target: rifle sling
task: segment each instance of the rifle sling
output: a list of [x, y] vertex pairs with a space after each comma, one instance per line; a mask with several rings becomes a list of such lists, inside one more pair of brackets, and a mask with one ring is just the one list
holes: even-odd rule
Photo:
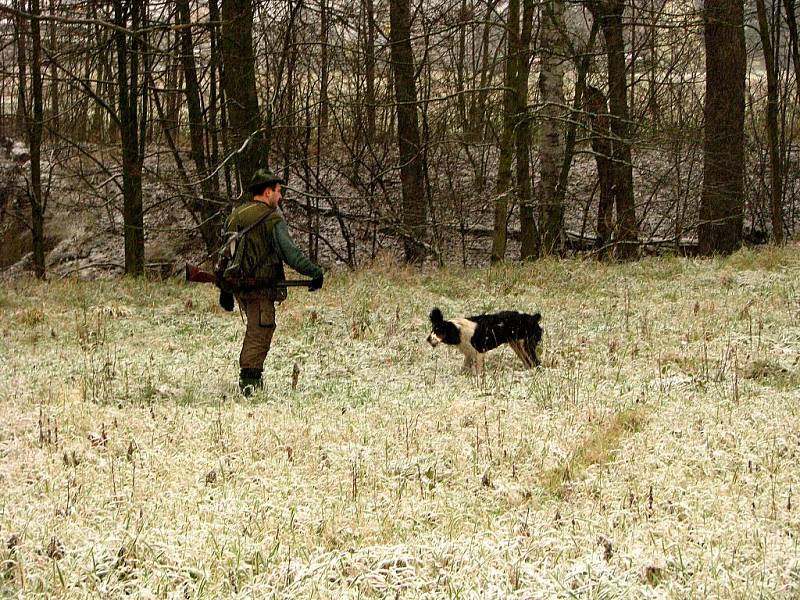
[[260, 217], [255, 221], [251, 224], [240, 231], [236, 232], [236, 234], [241, 240], [246, 234], [263, 221], [269, 216], [274, 213], [275, 209], [265, 212], [265, 214]]

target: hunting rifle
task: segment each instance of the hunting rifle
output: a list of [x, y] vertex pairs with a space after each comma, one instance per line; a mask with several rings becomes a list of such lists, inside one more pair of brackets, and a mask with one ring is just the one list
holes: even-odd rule
[[[237, 283], [243, 287], [253, 289], [257, 289], [261, 287], [279, 288], [286, 287], [309, 287], [312, 280], [288, 280], [269, 283], [265, 280], [257, 278], [243, 278]], [[186, 281], [200, 283], [209, 283], [218, 284], [215, 274], [204, 270], [197, 266], [185, 263], [185, 277]]]

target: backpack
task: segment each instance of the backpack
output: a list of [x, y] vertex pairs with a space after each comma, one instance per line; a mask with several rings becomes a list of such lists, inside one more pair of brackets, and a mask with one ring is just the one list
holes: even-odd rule
[[229, 231], [225, 228], [222, 233], [223, 243], [216, 253], [214, 272], [218, 287], [225, 292], [233, 293], [238, 291], [242, 280], [247, 277], [243, 271], [242, 266], [244, 251], [244, 236], [268, 217], [271, 213], [267, 212], [251, 224], [240, 231]]

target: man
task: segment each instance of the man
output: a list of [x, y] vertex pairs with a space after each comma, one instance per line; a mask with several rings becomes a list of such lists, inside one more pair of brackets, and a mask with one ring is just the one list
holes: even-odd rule
[[254, 199], [234, 209], [226, 224], [227, 232], [236, 232], [252, 226], [239, 243], [244, 244], [242, 251], [242, 271], [245, 277], [253, 277], [268, 283], [258, 289], [236, 291], [235, 295], [241, 309], [246, 317], [246, 330], [239, 359], [240, 369], [239, 388], [245, 396], [249, 396], [256, 390], [262, 388], [262, 377], [263, 367], [276, 328], [275, 313], [275, 303], [286, 299], [286, 288], [270, 287], [269, 283], [285, 280], [284, 262], [301, 274], [311, 278], [309, 291], [319, 290], [323, 284], [323, 269], [305, 256], [293, 242], [279, 206], [282, 200], [283, 179], [264, 169], [259, 169], [254, 175], [248, 188]]

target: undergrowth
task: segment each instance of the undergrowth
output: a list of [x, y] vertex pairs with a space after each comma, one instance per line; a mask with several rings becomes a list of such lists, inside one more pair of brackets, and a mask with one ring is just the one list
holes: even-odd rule
[[[264, 391], [247, 400], [237, 394], [238, 352], [244, 327], [239, 314], [219, 310], [214, 287], [142, 280], [95, 281], [22, 279], [3, 283], [0, 300], [0, 596], [39, 597], [496, 597], [543, 598], [566, 597], [796, 597], [800, 592], [798, 486], [800, 371], [800, 253], [770, 248], [712, 260], [662, 258], [621, 265], [575, 260], [417, 271], [383, 259], [361, 273], [333, 272], [316, 294], [295, 290], [277, 310], [277, 332], [266, 365]], [[506, 309], [543, 313], [542, 368], [526, 372], [508, 347], [489, 353], [482, 377], [461, 376], [458, 352], [426, 345], [427, 315], [437, 305], [450, 317]]]

